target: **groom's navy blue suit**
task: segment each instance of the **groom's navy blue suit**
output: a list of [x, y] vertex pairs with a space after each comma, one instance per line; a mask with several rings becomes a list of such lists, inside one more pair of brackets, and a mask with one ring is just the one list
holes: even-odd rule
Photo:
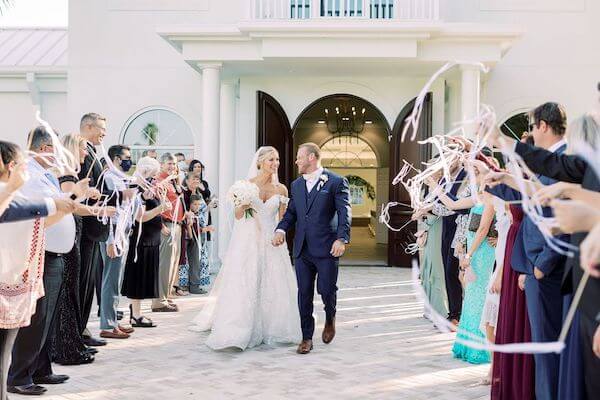
[[286, 213], [276, 229], [287, 231], [295, 226], [295, 233], [293, 254], [298, 285], [298, 300], [302, 331], [304, 340], [311, 340], [314, 332], [313, 305], [315, 278], [317, 282], [317, 290], [323, 300], [327, 321], [335, 317], [337, 293], [338, 258], [333, 257], [330, 253], [334, 241], [338, 239], [348, 243], [350, 239], [351, 211], [348, 180], [325, 169], [322, 175], [308, 194], [305, 178], [301, 177], [292, 182], [290, 193], [290, 200]]

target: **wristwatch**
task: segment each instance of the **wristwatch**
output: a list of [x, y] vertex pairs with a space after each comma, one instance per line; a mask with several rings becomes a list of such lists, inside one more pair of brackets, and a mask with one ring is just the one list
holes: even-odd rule
[[336, 240], [343, 242], [341, 243], [347, 244], [349, 243], [348, 240], [347, 240], [343, 238], [339, 238]]

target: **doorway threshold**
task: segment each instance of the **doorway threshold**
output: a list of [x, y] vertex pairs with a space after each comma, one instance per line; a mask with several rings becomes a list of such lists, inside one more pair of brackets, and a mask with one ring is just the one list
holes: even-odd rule
[[373, 266], [382, 267], [387, 267], [388, 265], [386, 261], [384, 260], [349, 260], [341, 259], [339, 262], [339, 266], [348, 267], [356, 266], [357, 267]]

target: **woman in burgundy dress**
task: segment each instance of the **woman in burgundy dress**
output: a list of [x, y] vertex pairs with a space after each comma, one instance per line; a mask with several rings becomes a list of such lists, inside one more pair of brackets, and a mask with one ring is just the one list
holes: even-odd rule
[[[518, 279], [520, 275], [511, 268], [511, 261], [513, 245], [523, 217], [523, 212], [520, 206], [510, 205], [510, 210], [512, 217], [512, 223], [507, 235], [507, 242], [504, 263], [496, 337], [496, 344], [531, 342], [531, 336], [524, 291], [519, 288]], [[533, 356], [529, 354], [509, 354], [494, 352], [491, 394], [491, 400], [531, 400], [535, 399], [534, 370], [534, 363]]]

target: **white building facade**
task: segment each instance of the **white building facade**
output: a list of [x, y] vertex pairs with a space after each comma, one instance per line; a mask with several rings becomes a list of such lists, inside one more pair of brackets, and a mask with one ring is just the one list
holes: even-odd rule
[[[163, 151], [181, 151], [205, 163], [208, 180], [214, 193], [222, 198], [234, 179], [243, 178], [257, 145], [272, 144], [282, 149], [282, 174], [292, 178], [291, 163], [296, 145], [305, 140], [330, 148], [330, 167], [353, 176], [363, 176], [376, 191], [370, 214], [361, 212], [379, 247], [402, 240], [390, 236], [375, 221], [380, 205], [397, 196], [388, 181], [401, 160], [420, 150], [386, 141], [399, 127], [402, 115], [433, 72], [448, 61], [481, 62], [491, 69], [485, 76], [469, 65], [455, 68], [435, 82], [430, 93], [428, 135], [450, 130], [453, 122], [476, 114], [480, 100], [494, 107], [501, 121], [548, 100], [564, 103], [571, 118], [596, 107], [600, 64], [598, 47], [600, 3], [589, 0], [227, 0], [108, 0], [104, 1], [82, 0], [69, 2], [69, 30], [1, 30], [0, 35], [0, 103], [4, 124], [2, 138], [24, 144], [35, 110], [63, 133], [76, 132], [81, 114], [94, 111], [108, 118], [107, 144], [126, 143], [140, 150], [157, 146]], [[365, 108], [367, 123], [353, 141], [331, 129], [323, 110], [348, 107]], [[385, 263], [397, 266], [400, 248], [388, 249]], [[218, 219], [224, 225], [226, 208], [222, 206]], [[351, 157], [363, 143], [365, 147], [353, 162]], [[227, 238], [220, 235], [221, 251]], [[364, 205], [358, 194], [356, 207]]]

